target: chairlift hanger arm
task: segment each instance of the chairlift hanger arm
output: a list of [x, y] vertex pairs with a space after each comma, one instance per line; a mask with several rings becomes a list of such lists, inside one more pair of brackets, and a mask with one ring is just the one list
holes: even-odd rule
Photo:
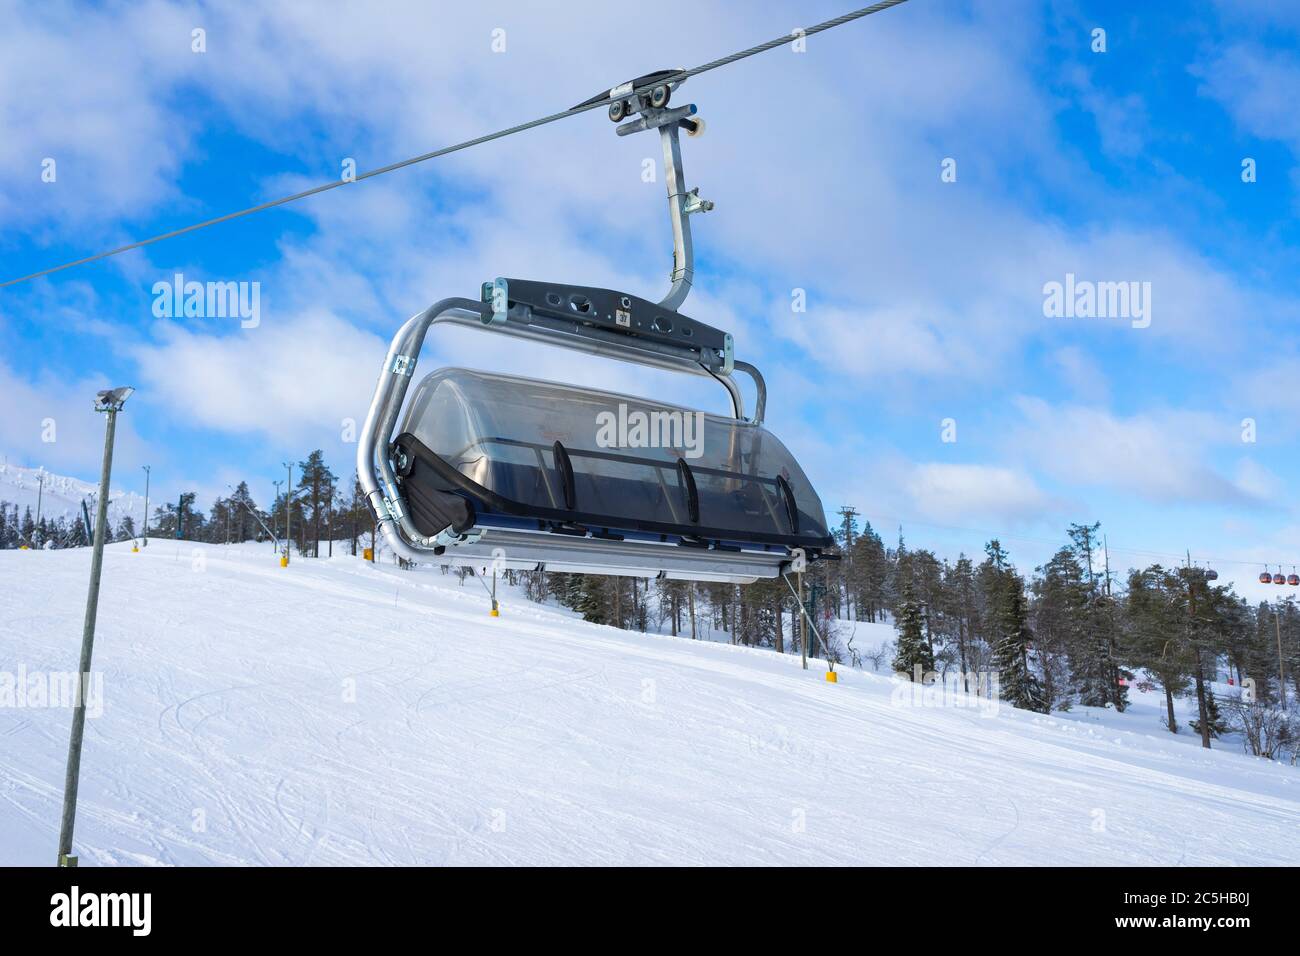
[[581, 108], [609, 100], [608, 114], [611, 121], [618, 123], [636, 113], [640, 117], [618, 125], [616, 132], [621, 136], [658, 128], [662, 148], [674, 252], [670, 291], [659, 303], [663, 308], [677, 310], [685, 300], [693, 284], [693, 245], [689, 218], [690, 214], [712, 210], [713, 203], [699, 198], [698, 189], [688, 191], [686, 187], [678, 131], [684, 129], [690, 136], [699, 136], [704, 130], [703, 120], [696, 118], [697, 109], [694, 103], [670, 109], [668, 105], [673, 91], [686, 81], [685, 70], [659, 71], [636, 78], [579, 104]]
[[[716, 378], [729, 392], [736, 418], [744, 420], [744, 401], [734, 380], [701, 362], [699, 347], [676, 345], [662, 338], [645, 338], [535, 311], [526, 305], [510, 305], [506, 283], [498, 285], [506, 300], [494, 295], [489, 302], [458, 298], [444, 299], [408, 320], [393, 338], [378, 380], [358, 446], [358, 476], [367, 499], [391, 548], [400, 556], [411, 561], [427, 561], [432, 550], [466, 536], [424, 536], [411, 522], [397, 484], [388, 448], [428, 329], [443, 322], [662, 369]], [[739, 366], [756, 378], [760, 416], [766, 398], [761, 376], [748, 362]], [[715, 355], [712, 363], [722, 369], [722, 361]]]
[[[669, 293], [659, 303], [660, 308], [678, 310], [693, 286], [693, 244], [689, 216], [695, 213], [711, 211], [715, 204], [699, 197], [698, 189], [686, 190], [678, 130], [684, 130], [691, 136], [699, 136], [704, 130], [703, 120], [698, 118], [695, 103], [669, 110], [670, 94], [686, 81], [685, 70], [662, 70], [644, 75], [584, 101], [581, 107], [609, 101], [609, 118], [617, 123], [637, 112], [641, 117], [616, 127], [618, 135], [623, 136], [655, 127], [660, 133], [674, 247], [674, 265]], [[750, 363], [735, 360], [716, 371], [705, 361], [706, 370], [725, 385], [736, 396], [735, 386], [728, 378], [733, 368], [747, 373], [754, 380], [756, 395], [754, 422], [760, 424], [765, 420], [766, 386], [761, 373]], [[737, 404], [736, 418], [743, 417]]]

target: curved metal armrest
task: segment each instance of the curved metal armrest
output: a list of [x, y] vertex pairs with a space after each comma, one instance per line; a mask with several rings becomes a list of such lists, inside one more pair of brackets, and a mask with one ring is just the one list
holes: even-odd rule
[[751, 421], [757, 425], [761, 425], [765, 419], [765, 414], [767, 394], [765, 380], [760, 371], [751, 363], [740, 360], [734, 360], [734, 368], [749, 375], [754, 382], [756, 391], [755, 406], [755, 412]]

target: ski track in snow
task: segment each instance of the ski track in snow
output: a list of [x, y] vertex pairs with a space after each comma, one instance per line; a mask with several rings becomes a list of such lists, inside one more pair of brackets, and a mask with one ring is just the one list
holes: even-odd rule
[[[843, 669], [837, 686], [825, 682], [820, 661], [804, 672], [793, 655], [593, 626], [502, 588], [502, 618], [487, 617], [488, 599], [476, 581], [365, 564], [348, 556], [278, 567], [268, 547], [154, 543], [138, 554], [119, 544], [108, 547], [93, 666], [104, 677], [105, 713], [87, 724], [75, 845], [85, 865], [596, 864], [1300, 864], [1300, 771], [1166, 734], [1148, 713], [1041, 715], [899, 705], [888, 676]], [[90, 553], [82, 551], [0, 553], [0, 671], [63, 672], [76, 667]], [[55, 851], [70, 711], [0, 707], [0, 864], [50, 864]]]

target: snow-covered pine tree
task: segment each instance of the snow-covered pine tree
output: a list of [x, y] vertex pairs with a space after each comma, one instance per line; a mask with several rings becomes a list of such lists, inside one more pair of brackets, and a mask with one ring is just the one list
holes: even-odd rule
[[119, 522], [117, 530], [112, 540], [120, 542], [134, 539], [136, 534], [132, 516], [128, 515], [124, 515]]
[[[84, 521], [75, 517], [69, 525], [60, 517], [52, 529], [42, 530], [40, 534], [41, 540], [55, 540], [55, 546], [60, 548], [88, 546], [92, 544], [87, 533]], [[41, 525], [45, 524], [44, 517]]]
[[1002, 697], [1018, 708], [1044, 712], [1048, 712], [1041, 686], [1030, 666], [1028, 654], [1032, 635], [1028, 627], [1025, 601], [1018, 576], [1012, 575], [1000, 621], [1001, 626], [995, 647], [995, 664], [998, 669]]
[[1119, 670], [1115, 655], [1117, 616], [1115, 605], [1109, 595], [1109, 577], [1101, 581], [1094, 569], [1100, 524], [1084, 525], [1070, 524], [1067, 532], [1071, 542], [1070, 549], [1080, 570], [1080, 587], [1082, 591], [1082, 605], [1074, 609], [1071, 615], [1076, 621], [1067, 649], [1072, 689], [1079, 702], [1086, 706], [1104, 707], [1111, 705], [1122, 711], [1127, 704], [1126, 690], [1119, 682]]
[[619, 626], [610, 600], [612, 595], [608, 578], [591, 575], [578, 575], [572, 608], [580, 613], [587, 622]]
[[1035, 637], [1034, 648], [1042, 679], [1044, 702], [1049, 709], [1067, 710], [1071, 704], [1071, 669], [1066, 665], [1074, 660], [1071, 656], [1078, 643], [1086, 601], [1086, 586], [1082, 579], [1082, 570], [1071, 548], [1061, 548], [1048, 563], [1038, 569], [1038, 577], [1033, 581], [1032, 629]]
[[[1221, 715], [1217, 702], [1216, 696], [1212, 693], [1206, 692], [1206, 702], [1207, 721], [1209, 729], [1209, 735], [1215, 738], [1219, 737], [1228, 730], [1227, 720]], [[1194, 718], [1190, 721], [1193, 732], [1201, 734], [1201, 725], [1198, 719]]]
[[1128, 662], [1145, 670], [1155, 678], [1164, 690], [1166, 707], [1165, 727], [1172, 733], [1179, 732], [1174, 710], [1174, 698], [1184, 693], [1189, 685], [1193, 661], [1187, 642], [1183, 640], [1188, 612], [1186, 591], [1178, 574], [1157, 564], [1140, 571], [1134, 570], [1129, 575], [1124, 619]]
[[994, 583], [992, 624], [993, 662], [999, 676], [1000, 697], [1017, 708], [1041, 712], [1048, 712], [1041, 685], [1030, 664], [1029, 651], [1033, 636], [1028, 623], [1028, 612], [1023, 580], [1007, 562], [998, 542], [991, 542], [989, 553], [990, 563], [998, 571]]
[[310, 527], [305, 521], [300, 523], [299, 550], [303, 552], [311, 541], [313, 557], [319, 557], [319, 546], [322, 535], [322, 526], [329, 505], [332, 501], [337, 476], [332, 473], [324, 461], [322, 451], [318, 449], [312, 452], [305, 461], [299, 462], [300, 476], [297, 489], [310, 513]]
[[905, 675], [912, 680], [916, 680], [918, 667], [922, 676], [934, 671], [934, 659], [929, 643], [925, 640], [921, 609], [915, 598], [910, 581], [905, 579], [902, 584], [899, 611], [897, 648], [892, 667], [896, 673]]
[[945, 616], [949, 622], [951, 635], [955, 641], [959, 665], [963, 677], [975, 670], [972, 649], [976, 618], [974, 568], [972, 562], [965, 554], [961, 554], [953, 566], [945, 566], [942, 591], [946, 611]]

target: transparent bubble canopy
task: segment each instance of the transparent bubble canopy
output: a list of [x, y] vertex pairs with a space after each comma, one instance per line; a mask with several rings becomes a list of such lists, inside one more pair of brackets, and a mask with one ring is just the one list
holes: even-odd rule
[[800, 466], [783, 444], [762, 426], [636, 397], [515, 376], [448, 367], [432, 373], [419, 383], [396, 441], [417, 460], [405, 482], [473, 500], [480, 524], [491, 524], [494, 516], [535, 519], [599, 532], [670, 535], [744, 544], [820, 548], [830, 546], [822, 504]]

